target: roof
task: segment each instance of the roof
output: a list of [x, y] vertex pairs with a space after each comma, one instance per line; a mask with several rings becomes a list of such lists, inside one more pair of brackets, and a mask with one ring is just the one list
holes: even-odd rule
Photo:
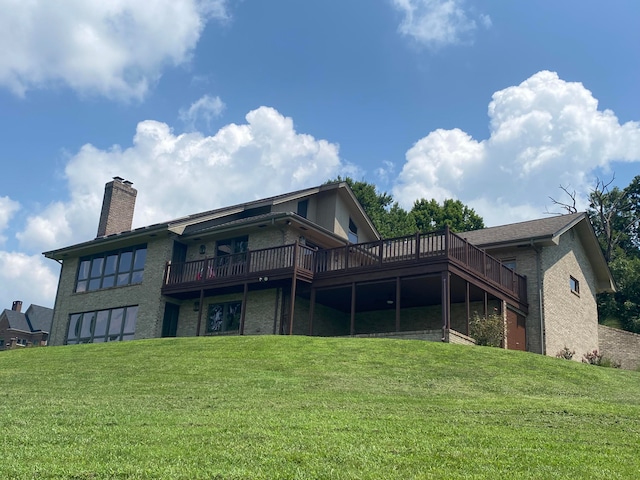
[[477, 246], [486, 247], [502, 245], [529, 243], [533, 242], [538, 243], [557, 244], [557, 238], [563, 233], [571, 228], [580, 221], [587, 218], [585, 212], [571, 214], [554, 216], [528, 221], [487, 228], [479, 230], [460, 233], [459, 235], [466, 239]]
[[598, 293], [607, 292], [615, 292], [615, 284], [588, 216], [585, 212], [561, 215], [500, 226], [486, 228], [481, 230], [464, 232], [459, 235], [479, 247], [489, 250], [499, 248], [522, 246], [548, 247], [558, 245], [561, 235], [572, 229], [578, 234], [596, 276], [596, 287]]
[[31, 305], [28, 310], [24, 313], [9, 309], [5, 309], [0, 316], [6, 317], [10, 329], [30, 333], [39, 331], [50, 332], [51, 325], [53, 318], [53, 309], [36, 305]]
[[92, 240], [50, 251], [43, 253], [45, 257], [54, 259], [61, 260], [71, 253], [76, 252], [81, 255], [104, 250], [110, 243], [117, 244], [119, 248], [125, 242], [128, 247], [147, 241], [151, 237], [155, 237], [162, 231], [168, 231], [178, 235], [189, 234], [225, 225], [231, 225], [233, 221], [238, 220], [237, 224], [248, 223], [265, 214], [261, 212], [247, 217], [230, 220], [224, 217], [260, 208], [283, 203], [312, 195], [323, 191], [337, 190], [350, 202], [352, 207], [357, 210], [369, 229], [375, 237], [380, 238], [379, 234], [346, 182], [335, 182], [230, 206], [198, 213], [116, 234], [96, 238]]

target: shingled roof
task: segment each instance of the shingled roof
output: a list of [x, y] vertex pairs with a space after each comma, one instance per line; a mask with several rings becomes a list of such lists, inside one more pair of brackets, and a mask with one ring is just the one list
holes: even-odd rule
[[511, 244], [520, 244], [524, 242], [545, 243], [549, 244], [557, 243], [557, 237], [571, 228], [581, 221], [588, 218], [585, 212], [571, 214], [554, 216], [533, 220], [460, 233], [459, 235], [476, 245], [482, 247], [501, 246]]
[[559, 244], [561, 235], [573, 229], [578, 235], [590, 261], [596, 275], [596, 287], [598, 292], [615, 292], [615, 284], [590, 221], [585, 212], [554, 216], [528, 221], [487, 228], [481, 230], [465, 232], [458, 234], [473, 244], [494, 254], [496, 249], [521, 246], [546, 247], [552, 247]]

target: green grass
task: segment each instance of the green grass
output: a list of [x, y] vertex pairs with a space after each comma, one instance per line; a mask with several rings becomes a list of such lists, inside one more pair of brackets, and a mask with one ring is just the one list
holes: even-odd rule
[[0, 352], [0, 478], [53, 478], [316, 479], [509, 478], [526, 479], [637, 478], [640, 471], [640, 374], [499, 349], [400, 340], [258, 336], [242, 337], [167, 339]]

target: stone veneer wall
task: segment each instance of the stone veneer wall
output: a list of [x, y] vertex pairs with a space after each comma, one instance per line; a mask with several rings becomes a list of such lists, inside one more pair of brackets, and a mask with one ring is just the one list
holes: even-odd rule
[[[64, 261], [60, 276], [51, 333], [49, 339], [49, 345], [62, 345], [65, 341], [70, 314], [138, 305], [139, 307], [135, 335], [135, 339], [151, 338], [160, 336], [165, 303], [160, 294], [164, 272], [165, 261], [171, 256], [173, 242], [168, 238], [154, 240], [147, 243], [147, 256], [145, 266], [143, 282], [135, 285], [115, 287], [88, 292], [74, 293], [75, 283], [79, 262], [79, 258], [71, 258]], [[109, 251], [108, 246], [104, 251]]]
[[[598, 329], [595, 281], [595, 275], [579, 238], [575, 231], [571, 230], [560, 237], [559, 246], [544, 248], [542, 256], [542, 266], [545, 273], [543, 287], [546, 355], [553, 356], [565, 347], [576, 351], [575, 359], [580, 361], [582, 354], [598, 349]], [[580, 293], [572, 293], [570, 286], [570, 275], [578, 280]]]
[[640, 368], [640, 335], [622, 330], [609, 327], [602, 325], [598, 325], [599, 343], [599, 351], [605, 357], [620, 363], [622, 368], [627, 369], [636, 369]]

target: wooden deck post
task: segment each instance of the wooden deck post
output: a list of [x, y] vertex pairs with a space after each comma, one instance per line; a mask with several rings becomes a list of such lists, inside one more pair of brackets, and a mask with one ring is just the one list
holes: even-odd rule
[[446, 334], [450, 328], [450, 274], [447, 270], [441, 273], [442, 285], [442, 311], [443, 333], [443, 338], [446, 338]]
[[420, 256], [420, 232], [418, 231], [415, 236], [416, 247], [415, 248], [415, 254], [416, 260], [419, 260]]
[[[297, 271], [294, 267], [292, 278], [291, 293], [290, 305], [289, 320], [289, 335], [293, 335], [294, 314], [295, 300], [297, 281]], [[294, 245], [294, 259], [297, 258], [298, 250], [298, 241], [296, 241]]]
[[245, 316], [247, 303], [248, 291], [248, 283], [246, 282], [244, 283], [243, 300], [241, 309], [240, 330], [240, 335], [244, 335]]
[[201, 289], [200, 292], [199, 303], [198, 314], [197, 325], [197, 329], [196, 336], [200, 336], [201, 325], [202, 313], [204, 307], [203, 303], [204, 295], [204, 289]]
[[470, 284], [467, 280], [466, 283], [465, 299], [466, 313], [466, 330], [465, 334], [469, 337], [470, 329]]
[[396, 298], [395, 321], [395, 331], [398, 332], [400, 331], [400, 325], [401, 303], [401, 286], [400, 277], [396, 277]]

